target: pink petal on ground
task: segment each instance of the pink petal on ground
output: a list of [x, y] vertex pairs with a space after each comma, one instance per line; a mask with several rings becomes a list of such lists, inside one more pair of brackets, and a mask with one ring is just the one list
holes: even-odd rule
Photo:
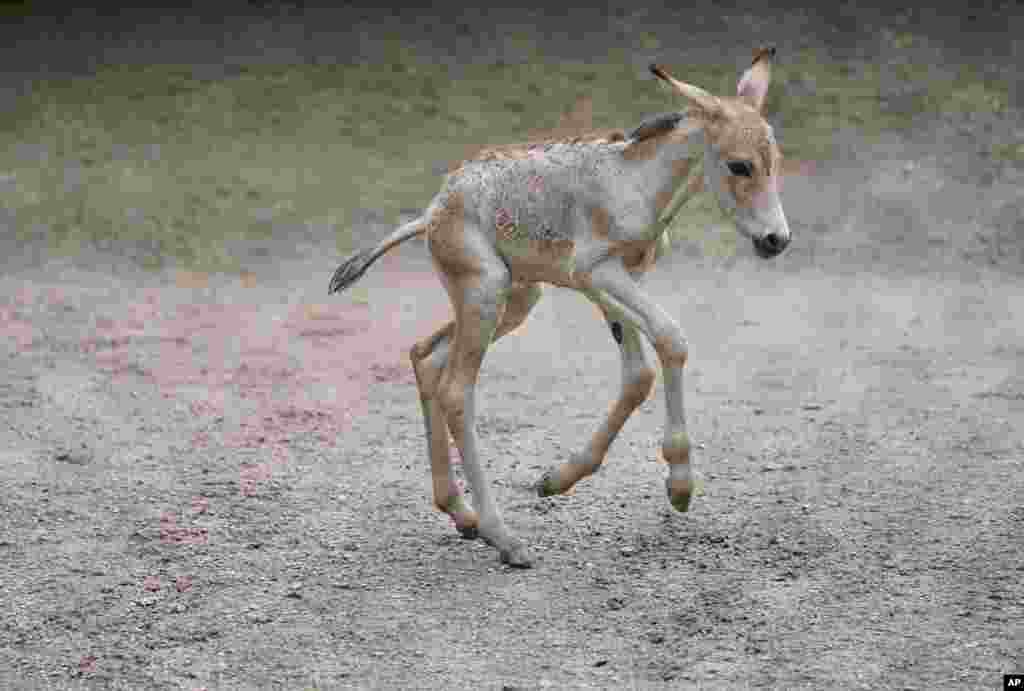
[[48, 290], [46, 296], [47, 301], [50, 305], [57, 306], [65, 305], [67, 299], [66, 292], [62, 289], [58, 287], [53, 287]]
[[14, 296], [15, 302], [20, 305], [25, 306], [34, 304], [36, 300], [36, 292], [34, 288], [30, 286], [27, 286], [17, 291]]
[[13, 341], [16, 348], [27, 348], [31, 346], [38, 337], [39, 333], [34, 327], [27, 323], [16, 319], [0, 322], [0, 334]]

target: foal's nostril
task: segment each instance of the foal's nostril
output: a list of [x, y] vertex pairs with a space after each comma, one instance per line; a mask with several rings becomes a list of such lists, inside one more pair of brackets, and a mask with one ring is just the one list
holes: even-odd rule
[[785, 248], [788, 243], [788, 239], [781, 234], [773, 233], [769, 233], [754, 240], [754, 244], [759, 254], [764, 257], [773, 257], [781, 253]]

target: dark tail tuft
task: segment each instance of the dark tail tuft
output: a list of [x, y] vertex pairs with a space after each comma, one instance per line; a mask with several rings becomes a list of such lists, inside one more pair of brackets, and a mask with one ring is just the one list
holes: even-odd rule
[[393, 248], [410, 239], [425, 233], [429, 226], [424, 216], [420, 216], [398, 228], [374, 248], [362, 250], [344, 261], [335, 272], [330, 282], [328, 294], [332, 294], [343, 290], [359, 279], [376, 260]]
[[364, 250], [352, 256], [343, 262], [334, 273], [330, 282], [328, 294], [332, 294], [344, 290], [358, 280], [366, 271], [376, 258], [372, 250]]

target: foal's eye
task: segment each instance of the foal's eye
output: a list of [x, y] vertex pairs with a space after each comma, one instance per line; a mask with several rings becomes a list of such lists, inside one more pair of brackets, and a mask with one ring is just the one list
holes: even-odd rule
[[748, 177], [752, 177], [752, 165], [746, 161], [732, 161], [727, 163], [727, 167], [733, 175]]

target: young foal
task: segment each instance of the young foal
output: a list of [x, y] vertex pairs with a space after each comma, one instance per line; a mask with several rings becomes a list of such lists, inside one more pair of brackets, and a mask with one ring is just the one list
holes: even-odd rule
[[[738, 84], [736, 97], [719, 97], [675, 79], [655, 64], [650, 70], [688, 100], [689, 109], [647, 120], [628, 135], [587, 136], [484, 150], [449, 174], [423, 215], [399, 228], [374, 248], [357, 253], [336, 269], [328, 293], [339, 292], [356, 281], [376, 259], [397, 245], [425, 232], [432, 259], [454, 309], [455, 319], [410, 349], [421, 398], [437, 508], [449, 514], [463, 537], [481, 537], [499, 551], [502, 562], [528, 568], [533, 560], [527, 547], [508, 531], [481, 466], [475, 422], [477, 376], [489, 344], [520, 326], [540, 297], [542, 282], [579, 290], [599, 307], [622, 351], [622, 389], [609, 415], [584, 450], [544, 474], [537, 486], [542, 497], [565, 492], [598, 468], [629, 415], [649, 396], [656, 375], [641, 345], [641, 334], [653, 345], [663, 369], [667, 411], [662, 451], [670, 469], [665, 485], [673, 507], [686, 512], [693, 489], [690, 442], [684, 421], [683, 372], [688, 347], [679, 325], [642, 290], [637, 280], [653, 263], [667, 226], [689, 199], [703, 187], [714, 194], [720, 206], [761, 257], [775, 257], [787, 247], [791, 236], [777, 191], [781, 157], [770, 128], [760, 113], [769, 83], [774, 48], [759, 50]], [[458, 448], [479, 514], [472, 509], [459, 491], [449, 459], [449, 431]]]

